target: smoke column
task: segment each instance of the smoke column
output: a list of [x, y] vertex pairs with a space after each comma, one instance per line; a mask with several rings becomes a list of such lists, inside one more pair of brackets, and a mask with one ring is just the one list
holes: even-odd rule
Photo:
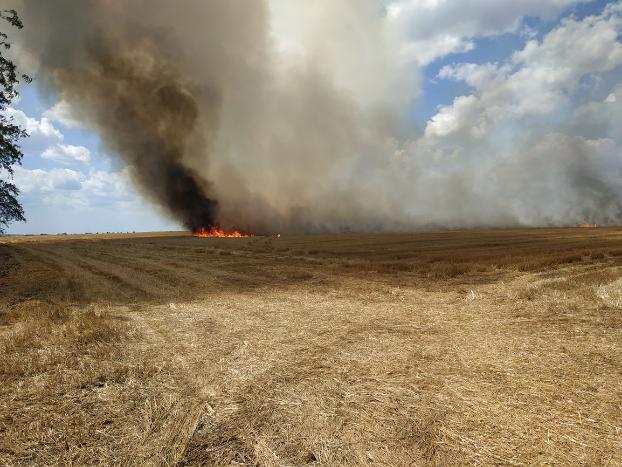
[[[119, 2], [62, 0], [51, 2], [25, 2], [25, 14], [37, 36], [32, 38], [34, 50], [41, 49], [40, 62], [49, 83], [71, 107], [76, 118], [97, 129], [108, 149], [117, 154], [131, 167], [136, 181], [144, 192], [188, 228], [194, 230], [215, 224], [218, 204], [210, 195], [210, 184], [187, 164], [189, 159], [202, 157], [209, 152], [210, 134], [217, 127], [220, 108], [218, 89], [209, 87], [210, 83], [201, 84], [178, 63], [183, 61], [183, 53], [174, 30], [166, 27], [166, 23], [158, 24], [157, 14], [180, 26], [184, 23], [170, 7], [171, 2], [140, 1], [126, 5]], [[206, 17], [222, 16], [219, 12], [201, 8]], [[194, 12], [202, 2], [188, 2], [189, 10]]]
[[[69, 105], [75, 118], [98, 131], [107, 149], [129, 165], [140, 190], [192, 231], [217, 224], [242, 222], [257, 229], [275, 229], [275, 221], [285, 228], [291, 213], [282, 212], [260, 193], [250, 193], [245, 177], [258, 176], [286, 198], [300, 189], [300, 207], [311, 200], [311, 195], [297, 179], [309, 175], [320, 178], [334, 164], [362, 149], [360, 133], [368, 126], [352, 97], [343, 97], [322, 62], [312, 69], [304, 63], [286, 70], [274, 61], [275, 44], [271, 38], [268, 2], [187, 0], [181, 4], [167, 0], [134, 0], [130, 2], [99, 0], [42, 2], [26, 0], [16, 5], [29, 27], [25, 47], [38, 55], [43, 82]], [[223, 211], [215, 199], [219, 196], [230, 199]], [[288, 187], [269, 179], [285, 177]], [[318, 2], [321, 8], [336, 9], [327, 2]], [[306, 159], [305, 175], [300, 160]], [[218, 187], [209, 181], [217, 178]]]
[[419, 92], [418, 67], [403, 58], [403, 39], [391, 26], [383, 0], [186, 0], [182, 2], [167, 0], [13, 0], [26, 25], [22, 46], [39, 63], [38, 81], [70, 106], [74, 118], [97, 131], [109, 152], [121, 158], [144, 194], [190, 230], [214, 225], [247, 228], [260, 232], [296, 232], [352, 230], [406, 230], [420, 228], [539, 225], [567, 225], [582, 221], [609, 223], [622, 221], [619, 147], [609, 139], [566, 136], [563, 131], [582, 134], [567, 121], [545, 134], [536, 124], [513, 123], [504, 128], [481, 109], [492, 92], [455, 100], [453, 111], [462, 111], [469, 125], [463, 129], [440, 113], [424, 130], [402, 127], [402, 118]]

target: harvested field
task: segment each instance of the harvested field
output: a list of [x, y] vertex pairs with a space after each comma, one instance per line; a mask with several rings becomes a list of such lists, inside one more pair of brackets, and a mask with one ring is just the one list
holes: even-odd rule
[[343, 235], [206, 239], [174, 234], [64, 238], [1, 238], [0, 248], [0, 465], [104, 464], [141, 465], [393, 465], [504, 464], [622, 465], [622, 229], [536, 229], [377, 235]]

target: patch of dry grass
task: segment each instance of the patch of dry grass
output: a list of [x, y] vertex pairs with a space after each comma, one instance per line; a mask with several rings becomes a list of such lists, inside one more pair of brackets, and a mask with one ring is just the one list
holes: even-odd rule
[[112, 464], [124, 459], [155, 457], [159, 447], [145, 444], [146, 436], [161, 419], [166, 417], [183, 389], [173, 383], [179, 376], [176, 369], [168, 366], [168, 360], [155, 357], [145, 345], [143, 331], [128, 316], [128, 306], [113, 306], [105, 302], [85, 304], [87, 300], [81, 293], [88, 288], [68, 286], [81, 278], [68, 271], [53, 270], [50, 264], [37, 261], [37, 257], [0, 249], [3, 262], [0, 271], [0, 285], [4, 293], [0, 302], [0, 440], [0, 465], [82, 465], [95, 463]]
[[[113, 420], [119, 420], [121, 405], [116, 401], [107, 404], [99, 398], [111, 385], [122, 384], [130, 377], [131, 368], [117, 364], [124, 354], [119, 342], [128, 338], [129, 331], [123, 323], [89, 310], [72, 309], [62, 305], [51, 305], [35, 301], [26, 301], [18, 304], [3, 313], [0, 329], [0, 351], [3, 357], [0, 363], [0, 377], [3, 382], [0, 391], [0, 422], [2, 437], [0, 448], [0, 460], [23, 463], [78, 462], [103, 456], [107, 439], [119, 434], [120, 426], [114, 424]], [[86, 457], [73, 455], [73, 449], [88, 453]]]

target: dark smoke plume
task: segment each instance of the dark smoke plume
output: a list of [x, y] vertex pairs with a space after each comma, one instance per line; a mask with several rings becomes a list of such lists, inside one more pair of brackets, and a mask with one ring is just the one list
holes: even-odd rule
[[86, 116], [99, 130], [104, 139], [114, 152], [121, 155], [133, 168], [136, 180], [146, 193], [160, 205], [165, 207], [188, 228], [194, 230], [215, 225], [217, 203], [207, 195], [208, 185], [191, 169], [184, 165], [183, 158], [191, 150], [189, 140], [196, 128], [199, 111], [191, 90], [153, 53], [143, 57], [134, 50], [133, 55], [127, 57], [104, 54], [102, 50], [92, 50], [92, 66], [81, 72], [74, 70], [55, 70], [54, 79], [69, 97], [89, 106], [90, 114]]
[[[187, 160], [205, 155], [209, 145], [209, 134], [203, 129], [217, 126], [219, 103], [217, 92], [200, 88], [183, 75], [167, 51], [173, 51], [176, 44], [168, 31], [129, 20], [127, 15], [140, 3], [146, 13], [159, 2], [134, 2], [133, 7], [121, 9], [104, 0], [66, 1], [51, 2], [25, 1], [27, 19], [34, 22], [29, 26], [48, 33], [38, 38], [48, 43], [34, 46], [44, 48], [40, 59], [50, 83], [71, 106], [76, 118], [97, 129], [106, 146], [131, 166], [134, 178], [144, 193], [165, 209], [190, 230], [216, 225], [218, 204], [209, 194], [210, 184], [187, 164]], [[46, 28], [39, 20], [45, 20], [51, 27]], [[197, 102], [199, 98], [204, 102], [201, 109]]]

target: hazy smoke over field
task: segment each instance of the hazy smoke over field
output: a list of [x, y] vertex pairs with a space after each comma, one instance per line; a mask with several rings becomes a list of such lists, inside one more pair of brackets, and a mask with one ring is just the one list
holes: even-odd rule
[[[17, 4], [27, 25], [25, 45], [41, 62], [41, 81], [52, 89], [72, 108], [73, 117], [98, 131], [110, 153], [122, 157], [143, 193], [192, 230], [217, 223], [260, 231], [389, 230], [436, 226], [557, 225], [586, 221], [602, 223], [622, 221], [618, 120], [603, 122], [596, 136], [586, 134], [580, 115], [545, 132], [536, 124], [539, 112], [525, 113], [531, 124], [502, 109], [502, 102], [513, 102], [521, 92], [519, 75], [501, 67], [485, 70], [446, 68], [444, 78], [467, 81], [476, 92], [440, 110], [423, 131], [405, 127], [399, 123], [419, 89], [416, 67], [403, 53], [402, 40], [379, 0], [334, 1], [246, 0], [134, 0], [125, 2], [109, 0], [23, 0]], [[601, 19], [610, 23], [619, 16], [616, 11]], [[611, 70], [616, 63], [606, 62], [597, 71]], [[498, 86], [494, 94], [486, 86]], [[618, 115], [606, 108], [601, 113]]]

